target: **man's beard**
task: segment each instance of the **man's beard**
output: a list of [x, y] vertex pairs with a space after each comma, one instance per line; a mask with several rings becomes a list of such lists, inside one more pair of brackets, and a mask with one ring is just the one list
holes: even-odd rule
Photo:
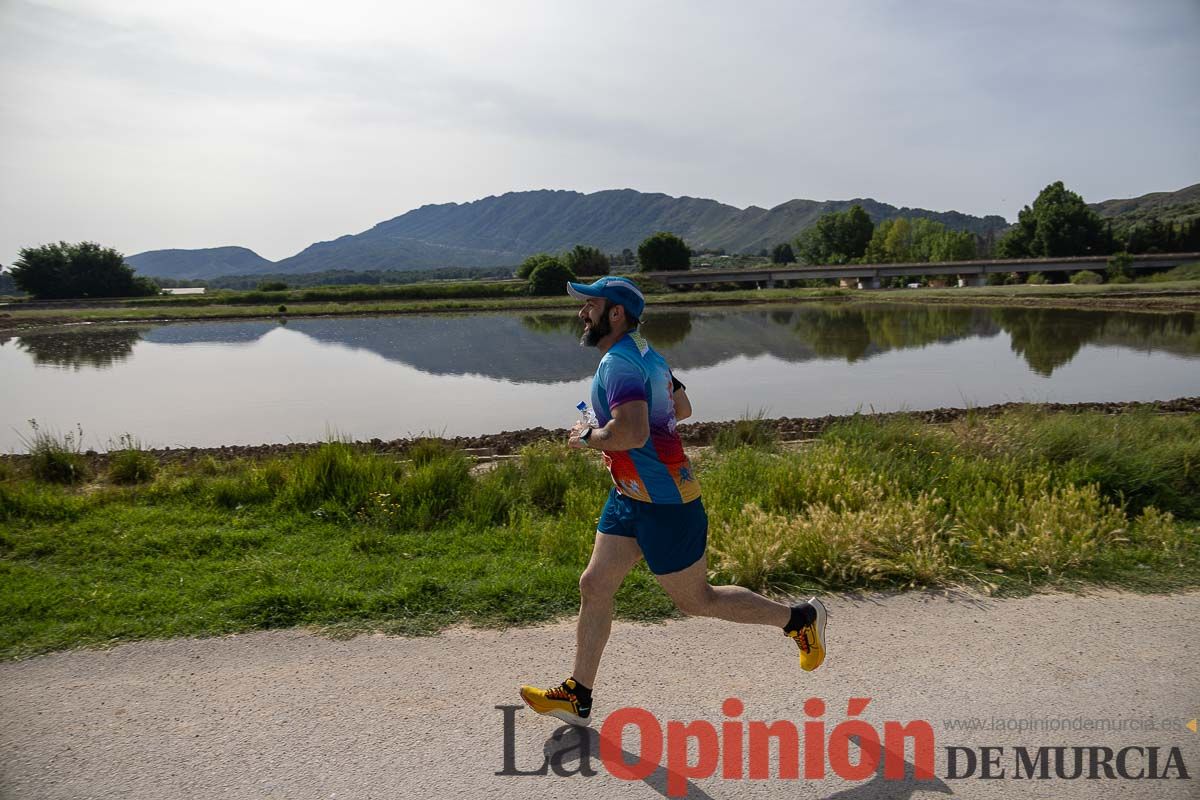
[[607, 312], [602, 317], [600, 322], [589, 327], [585, 327], [585, 330], [580, 339], [580, 345], [587, 347], [596, 347], [601, 339], [610, 334], [612, 331], [611, 323], [609, 322]]

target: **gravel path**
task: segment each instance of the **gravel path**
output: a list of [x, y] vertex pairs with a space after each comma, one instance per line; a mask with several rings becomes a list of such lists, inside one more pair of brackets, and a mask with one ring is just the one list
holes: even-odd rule
[[[861, 717], [882, 731], [884, 721], [929, 720], [936, 736], [936, 780], [872, 778], [846, 782], [829, 771], [823, 780], [734, 780], [715, 775], [683, 784], [691, 797], [918, 798], [940, 793], [972, 798], [1200, 798], [1200, 736], [1181, 726], [1200, 714], [1200, 593], [1158, 597], [1104, 593], [1084, 597], [1051, 595], [1009, 600], [915, 595], [831, 598], [830, 661], [817, 673], [800, 673], [792, 644], [771, 629], [696, 619], [657, 625], [616, 624], [597, 689], [596, 727], [620, 706], [641, 706], [661, 720], [727, 722], [721, 702], [735, 696], [746, 705], [740, 720], [790, 720], [803, 730], [806, 698], [824, 699], [827, 734], [846, 718], [848, 697], [873, 698]], [[515, 703], [518, 683], [560, 680], [568, 666], [574, 625], [568, 623], [504, 631], [456, 630], [421, 640], [369, 635], [339, 642], [299, 630], [257, 633], [216, 639], [133, 643], [105, 651], [66, 652], [0, 665], [0, 796], [7, 798], [419, 798], [532, 797], [656, 798], [669, 793], [668, 772], [661, 767], [644, 780], [620, 781], [593, 755], [594, 776], [497, 776], [504, 767], [504, 712], [495, 706]], [[1191, 780], [1013, 780], [1016, 746], [1159, 747], [1159, 771], [1176, 746]], [[569, 731], [555, 742], [556, 723], [522, 708], [511, 710], [513, 767], [527, 772], [543, 764], [543, 753], [575, 747], [559, 765], [563, 771], [579, 771], [578, 750], [598, 742]], [[1172, 730], [948, 731], [942, 720], [975, 718], [1126, 720], [1177, 719]], [[946, 747], [1004, 746], [1001, 780], [948, 779]], [[623, 748], [636, 755], [639, 739], [630, 727]], [[1131, 758], [1130, 772], [1145, 765], [1144, 757]]]

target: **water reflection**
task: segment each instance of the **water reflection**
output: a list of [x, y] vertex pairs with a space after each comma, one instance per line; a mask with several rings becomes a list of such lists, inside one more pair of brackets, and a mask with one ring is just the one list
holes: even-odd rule
[[687, 311], [666, 311], [652, 314], [643, 325], [642, 329], [647, 338], [653, 342], [656, 348], [666, 350], [682, 343], [692, 331], [692, 314]]
[[[817, 360], [844, 360], [851, 364], [893, 351], [973, 338], [982, 339], [1008, 334], [1011, 348], [1035, 374], [1047, 377], [1071, 361], [1086, 344], [1161, 351], [1190, 357], [1200, 353], [1200, 337], [1195, 314], [1141, 314], [1125, 312], [965, 308], [919, 306], [810, 304], [784, 307], [651, 312], [643, 325], [644, 334], [680, 371], [713, 366], [738, 357], [771, 356], [794, 364]], [[286, 329], [322, 343], [366, 351], [433, 375], [475, 375], [521, 383], [550, 383], [585, 379], [594, 371], [596, 352], [579, 346], [580, 323], [572, 313], [491, 314], [293, 319]], [[78, 329], [16, 336], [16, 348], [31, 354], [35, 366], [106, 369], [130, 357], [139, 341], [171, 346], [250, 346], [282, 326], [276, 321], [220, 322]]]
[[998, 309], [993, 312], [1000, 325], [1011, 337], [1011, 348], [1022, 357], [1034, 372], [1047, 377], [1074, 359], [1085, 344], [1094, 344], [1128, 347], [1132, 349], [1165, 351], [1179, 355], [1193, 355], [1200, 352], [1200, 339], [1194, 314], [1174, 314], [1164, 315], [1041, 309]]
[[108, 368], [130, 357], [135, 347], [149, 327], [134, 327], [65, 329], [48, 332], [27, 334], [16, 338], [15, 344], [18, 349], [29, 353], [34, 364], [38, 366], [79, 370], [85, 367]]
[[574, 331], [580, 328], [580, 323], [577, 318], [561, 314], [533, 314], [520, 317], [521, 325], [528, 330], [538, 333], [545, 333], [554, 334], [566, 331]]
[[999, 309], [994, 312], [1010, 335], [1012, 350], [1024, 358], [1032, 370], [1044, 376], [1049, 376], [1058, 368], [1070, 362], [1085, 344], [1098, 338], [1106, 326], [1106, 318], [1086, 312], [1040, 309]]

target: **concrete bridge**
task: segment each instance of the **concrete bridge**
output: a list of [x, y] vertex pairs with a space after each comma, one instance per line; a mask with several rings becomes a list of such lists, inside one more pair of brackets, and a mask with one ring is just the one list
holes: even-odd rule
[[[880, 288], [882, 279], [902, 276], [931, 275], [954, 277], [959, 286], [984, 286], [990, 274], [1049, 272], [1073, 273], [1084, 270], [1091, 270], [1102, 274], [1107, 270], [1109, 255], [1061, 258], [980, 260], [953, 262], [929, 262], [898, 264], [863, 264], [832, 266], [787, 267], [772, 265], [759, 269], [731, 270], [697, 270], [645, 273], [650, 277], [673, 288], [690, 288], [722, 283], [750, 283], [767, 288], [773, 288], [788, 281], [819, 279], [838, 279], [844, 287], [856, 286], [863, 289]], [[1131, 255], [1130, 269], [1134, 271], [1165, 269], [1200, 260], [1200, 253]]]

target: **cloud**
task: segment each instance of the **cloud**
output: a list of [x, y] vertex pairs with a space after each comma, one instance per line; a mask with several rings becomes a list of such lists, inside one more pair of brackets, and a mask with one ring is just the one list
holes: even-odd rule
[[819, 199], [871, 196], [891, 203], [1012, 216], [1047, 183], [1060, 178], [1092, 200], [1176, 188], [1198, 180], [1200, 159], [1191, 141], [1197, 128], [1200, 8], [1186, 0], [1133, 8], [1119, 2], [885, 3], [750, 2], [468, 3], [152, 2], [148, 0], [54, 1], [0, 5], [0, 165], [9, 177], [0, 191], [0, 261], [23, 245], [58, 239], [96, 238], [127, 250], [243, 244], [275, 259], [430, 202], [461, 201], [523, 188], [634, 188], [768, 206], [796, 197]]

